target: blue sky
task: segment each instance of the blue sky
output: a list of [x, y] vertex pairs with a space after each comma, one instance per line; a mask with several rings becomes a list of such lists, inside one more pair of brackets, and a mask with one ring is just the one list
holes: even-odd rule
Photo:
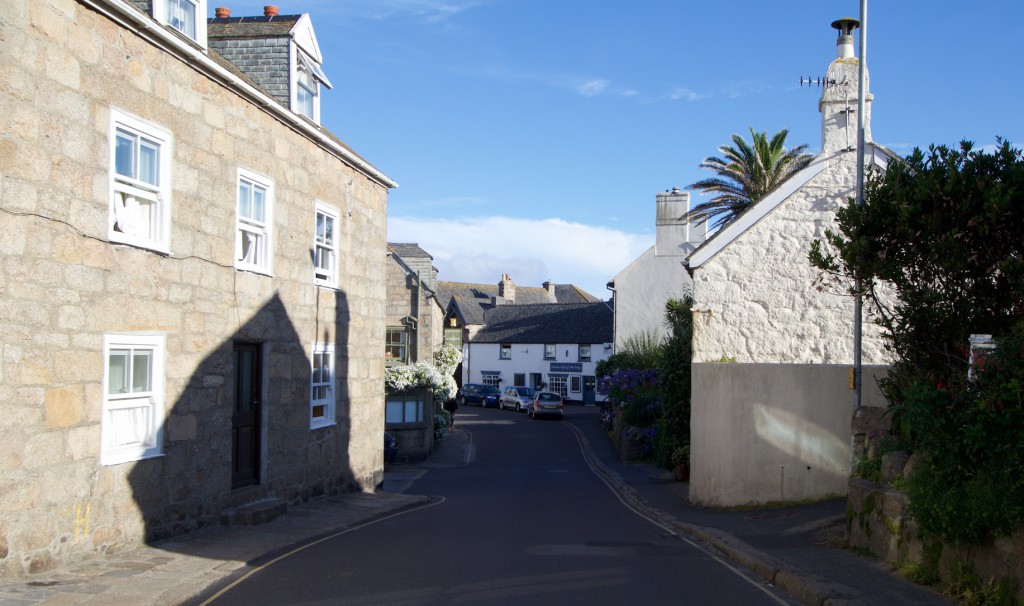
[[[611, 296], [604, 284], [654, 243], [655, 194], [711, 175], [697, 166], [735, 133], [789, 129], [789, 146], [806, 143], [814, 153], [820, 149], [819, 89], [799, 86], [799, 76], [821, 76], [835, 56], [834, 19], [860, 16], [858, 0], [808, 0], [693, 3], [674, 0], [601, 1], [565, 0], [304, 0], [278, 3], [281, 14], [310, 13], [324, 58], [323, 68], [335, 88], [323, 96], [322, 123], [400, 185], [389, 195], [388, 240], [418, 243], [433, 256], [441, 280], [496, 284], [506, 272], [521, 286], [536, 286], [545, 280], [575, 284], [599, 297]], [[1024, 141], [1019, 23], [1024, 22], [1024, 3], [1014, 0], [967, 2], [909, 0], [869, 3], [867, 38], [874, 140], [905, 156], [915, 147], [971, 141], [990, 146], [998, 135], [1017, 143]], [[232, 16], [261, 15], [264, 2], [226, 0], [209, 5], [232, 8]]]

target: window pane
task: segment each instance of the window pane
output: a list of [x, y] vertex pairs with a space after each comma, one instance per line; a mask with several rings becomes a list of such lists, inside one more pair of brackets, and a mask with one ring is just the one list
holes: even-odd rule
[[418, 416], [416, 411], [417, 403], [416, 401], [405, 401], [405, 411], [404, 418], [405, 422], [412, 422], [422, 420]]
[[152, 351], [146, 350], [137, 350], [133, 352], [132, 361], [132, 392], [134, 393], [151, 391]]
[[139, 172], [138, 179], [148, 184], [157, 186], [159, 178], [159, 144], [146, 139], [140, 139], [139, 164]]
[[315, 267], [326, 272], [331, 269], [331, 263], [332, 255], [330, 250], [322, 246], [315, 246]]
[[386, 403], [386, 423], [403, 423], [403, 413], [404, 407], [402, 401], [396, 401], [388, 400]]
[[196, 38], [196, 5], [188, 0], [168, 0], [168, 21], [171, 26], [180, 31], [193, 40]]
[[129, 364], [128, 360], [130, 351], [126, 350], [116, 350], [112, 349], [109, 353], [108, 358], [108, 394], [121, 394], [128, 393], [128, 370]]
[[325, 417], [327, 407], [324, 405], [317, 405], [312, 407], [312, 414], [313, 418], [321, 418]]
[[328, 247], [333, 247], [334, 241], [334, 218], [318, 212], [316, 218], [316, 238], [317, 242]]
[[134, 157], [135, 141], [135, 137], [127, 132], [119, 129], [116, 131], [115, 154], [115, 169], [118, 174], [128, 177], [134, 178], [134, 171], [135, 161]]
[[249, 218], [252, 212], [252, 207], [251, 198], [252, 200], [251, 185], [244, 180], [239, 182], [239, 191], [238, 195], [239, 199], [239, 208], [238, 212], [240, 217]]
[[266, 192], [265, 188], [254, 184], [253, 189], [253, 197], [252, 214], [250, 218], [261, 223], [264, 222], [265, 196]]

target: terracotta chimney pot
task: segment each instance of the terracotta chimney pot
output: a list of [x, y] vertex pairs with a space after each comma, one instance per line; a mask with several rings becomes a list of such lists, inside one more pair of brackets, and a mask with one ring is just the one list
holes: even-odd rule
[[264, 17], [273, 17], [278, 16], [279, 10], [277, 6], [272, 5], [264, 6]]
[[231, 12], [229, 8], [223, 7], [219, 7], [215, 8], [215, 18], [229, 18]]

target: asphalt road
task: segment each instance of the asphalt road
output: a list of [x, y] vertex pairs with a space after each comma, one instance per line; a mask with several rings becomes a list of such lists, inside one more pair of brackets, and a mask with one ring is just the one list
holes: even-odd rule
[[263, 604], [318, 605], [381, 604], [398, 605], [471, 604], [559, 605], [578, 604], [743, 604], [795, 604], [789, 597], [703, 549], [675, 537], [625, 505], [589, 468], [573, 432], [558, 420], [531, 420], [523, 413], [461, 406], [456, 417], [459, 427], [472, 433], [473, 451], [468, 464], [446, 467], [424, 465], [424, 472], [406, 492], [433, 496], [431, 504], [274, 554], [256, 572], [236, 580], [209, 603], [218, 606]]

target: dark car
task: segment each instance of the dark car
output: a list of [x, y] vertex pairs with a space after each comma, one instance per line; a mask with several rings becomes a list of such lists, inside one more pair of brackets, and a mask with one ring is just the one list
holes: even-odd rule
[[493, 386], [482, 384], [474, 384], [468, 383], [463, 385], [456, 400], [461, 407], [469, 404], [478, 405], [482, 407], [497, 406], [501, 395], [499, 389]]
[[536, 419], [542, 416], [550, 416], [564, 419], [564, 404], [562, 398], [558, 393], [545, 391], [537, 391], [534, 396], [528, 407], [528, 415], [533, 418]]
[[393, 463], [397, 457], [399, 449], [397, 441], [394, 436], [387, 432], [384, 432], [384, 462], [387, 464]]

